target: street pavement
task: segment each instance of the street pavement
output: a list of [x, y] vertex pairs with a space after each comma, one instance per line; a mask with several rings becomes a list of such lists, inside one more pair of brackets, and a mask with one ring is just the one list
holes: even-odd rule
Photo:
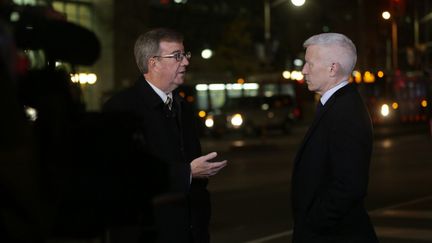
[[[368, 203], [368, 209], [381, 243], [419, 243], [432, 242], [432, 190], [429, 185], [421, 184], [421, 178], [429, 178], [431, 165], [427, 165], [422, 172], [422, 167], [430, 161], [432, 165], [432, 141], [427, 125], [385, 126], [375, 126], [375, 152], [372, 170], [371, 181], [373, 187], [368, 198], [373, 198]], [[256, 151], [276, 151], [289, 148], [295, 150], [307, 129], [307, 125], [302, 125], [295, 127], [290, 137], [270, 132], [263, 137], [245, 139], [234, 135], [229, 135], [222, 139], [204, 138], [202, 142], [204, 151], [218, 151], [222, 154], [232, 154], [259, 153]], [[243, 231], [251, 235], [245, 240], [240, 236], [226, 235], [218, 230], [218, 235], [214, 239], [213, 243], [219, 243], [220, 239], [224, 239], [224, 243], [234, 242], [253, 243], [275, 243], [290, 242], [292, 234], [290, 221], [285, 229], [278, 227], [287, 223], [279, 222], [273, 231], [266, 229], [266, 234], [259, 235], [254, 231], [240, 228], [236, 229], [238, 232]], [[236, 184], [237, 180], [226, 183], [215, 183], [212, 189], [218, 193], [224, 192], [228, 195], [227, 190], [238, 190], [242, 187], [250, 186], [246, 180], [242, 181], [245, 185]], [[274, 178], [268, 178], [269, 182], [275, 184], [279, 176], [276, 171]], [[273, 219], [262, 222], [263, 226], [271, 224]], [[412, 186], [423, 188], [417, 192]], [[229, 180], [231, 176], [221, 177], [225, 180]], [[385, 190], [385, 196], [378, 196]], [[224, 217], [218, 225], [223, 224]], [[247, 167], [241, 167], [245, 172]], [[420, 155], [416, 157], [416, 150]], [[234, 176], [243, 176], [241, 173]], [[389, 179], [385, 176], [395, 177]], [[406, 167], [408, 163], [412, 167]], [[235, 232], [234, 228], [229, 232]], [[276, 207], [280, 207], [278, 203]]]
[[432, 195], [427, 197], [421, 198], [389, 207], [376, 210], [370, 212], [370, 215], [374, 223], [375, 228], [381, 243], [419, 243], [432, 242]]
[[[373, 222], [376, 232], [381, 243], [423, 243], [432, 242], [432, 195], [430, 196], [403, 203], [386, 208], [376, 210], [369, 212], [371, 218]], [[245, 242], [246, 243], [277, 243], [290, 242], [292, 239], [292, 230], [287, 230], [260, 238]]]
[[[266, 150], [270, 148], [279, 147], [286, 148], [288, 144], [295, 146], [299, 144], [300, 140], [307, 130], [309, 125], [304, 123], [294, 126], [291, 132], [287, 137], [280, 134], [280, 131], [268, 131], [264, 134], [257, 137], [243, 137], [239, 134], [234, 133], [226, 134], [221, 138], [205, 137], [201, 139], [201, 142], [204, 152], [219, 151], [227, 152], [228, 151], [248, 151], [257, 149]], [[382, 139], [410, 134], [430, 134], [432, 138], [432, 134], [428, 125], [429, 124], [421, 123], [419, 124], [393, 125], [384, 126], [380, 125], [374, 127], [374, 136], [376, 140], [382, 140]], [[286, 139], [290, 137], [294, 137], [298, 139]]]

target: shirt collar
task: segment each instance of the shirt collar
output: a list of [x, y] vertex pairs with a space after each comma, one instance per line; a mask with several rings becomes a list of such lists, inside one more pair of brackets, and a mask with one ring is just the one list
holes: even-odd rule
[[323, 104], [321, 105], [325, 105], [325, 104], [336, 91], [348, 84], [348, 80], [347, 82], [346, 80], [341, 82], [334, 87], [325, 92], [320, 99], [320, 102]]
[[162, 100], [165, 103], [167, 99], [167, 97], [173, 98], [172, 92], [171, 92], [167, 94], [155, 86], [150, 82], [146, 80], [147, 82], [150, 86], [158, 95]]

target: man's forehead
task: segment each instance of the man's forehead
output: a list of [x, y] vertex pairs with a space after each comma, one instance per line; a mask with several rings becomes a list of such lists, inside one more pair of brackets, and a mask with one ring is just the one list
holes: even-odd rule
[[325, 55], [331, 55], [333, 51], [337, 50], [336, 49], [334, 45], [310, 45], [306, 50], [306, 55], [309, 56], [316, 56], [314, 57]]
[[182, 51], [183, 51], [184, 47], [182, 42], [177, 42], [161, 41], [160, 43], [160, 47], [161, 51], [171, 52]]

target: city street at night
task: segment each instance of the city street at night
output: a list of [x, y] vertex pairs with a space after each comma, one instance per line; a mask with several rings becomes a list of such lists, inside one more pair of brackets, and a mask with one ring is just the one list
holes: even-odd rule
[[[232, 135], [221, 139], [205, 138], [202, 143], [205, 151], [220, 151], [218, 157], [229, 160], [229, 164], [222, 173], [212, 178], [210, 185], [213, 211], [211, 228], [212, 242], [224, 242], [229, 243], [290, 242], [292, 223], [290, 196], [290, 182], [292, 162], [296, 150], [308, 125], [298, 125], [289, 136], [271, 132], [265, 137], [243, 139]], [[375, 129], [375, 144], [370, 172], [369, 194], [366, 200], [367, 207], [381, 242], [388, 243], [400, 243], [432, 242], [432, 179], [431, 175], [432, 167], [432, 141], [426, 125], [382, 126]]]
[[379, 243], [410, 243], [432, 242], [432, 0], [216, 0], [0, 0], [0, 82], [2, 115], [0, 157], [0, 243], [334, 243]]

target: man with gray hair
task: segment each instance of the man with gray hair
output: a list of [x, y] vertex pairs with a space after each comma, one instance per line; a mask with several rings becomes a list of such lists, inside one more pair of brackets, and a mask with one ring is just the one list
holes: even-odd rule
[[354, 84], [348, 82], [357, 59], [356, 48], [352, 41], [344, 35], [337, 33], [323, 33], [311, 37], [303, 43], [306, 50], [304, 66], [302, 70], [309, 90], [320, 95], [317, 112], [312, 124], [306, 134], [295, 158], [292, 179], [292, 200], [294, 220], [293, 243], [321, 243], [325, 242], [340, 243], [372, 243], [379, 242], [364, 205], [364, 199], [367, 193], [369, 168], [373, 142], [372, 126], [369, 114]]

